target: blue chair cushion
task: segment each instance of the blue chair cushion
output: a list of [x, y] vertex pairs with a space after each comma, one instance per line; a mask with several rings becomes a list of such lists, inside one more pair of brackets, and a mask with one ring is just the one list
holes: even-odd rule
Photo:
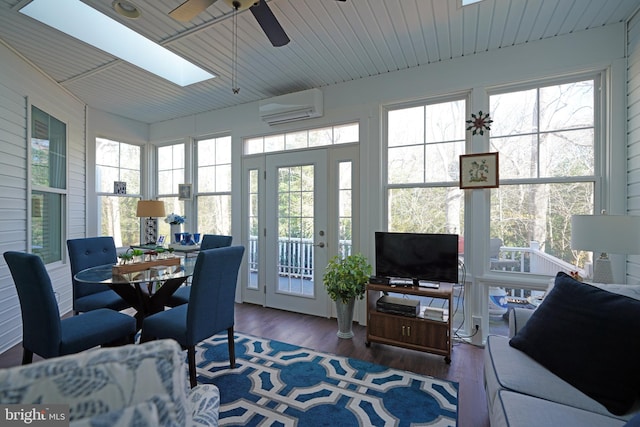
[[60, 348], [60, 355], [72, 354], [110, 342], [120, 340], [124, 337], [135, 334], [136, 330], [136, 322], [134, 318], [128, 315], [108, 309], [96, 309], [80, 315], [67, 318], [61, 320], [62, 330]]
[[152, 337], [160, 339], [165, 338], [173, 338], [182, 346], [194, 345], [197, 343], [191, 343], [187, 342], [187, 314], [188, 304], [184, 304], [174, 308], [154, 314], [145, 318], [143, 328], [143, 334]]
[[[74, 303], [74, 310], [80, 312], [86, 312], [100, 308], [106, 308], [119, 311], [127, 308], [131, 306], [114, 291], [105, 287], [105, 285], [100, 285], [106, 288], [106, 289], [100, 292], [90, 294], [76, 299]], [[83, 284], [78, 285], [82, 286]]]
[[190, 295], [191, 287], [189, 286], [182, 286], [176, 290], [169, 300], [169, 305], [173, 307], [184, 304], [188, 303]]

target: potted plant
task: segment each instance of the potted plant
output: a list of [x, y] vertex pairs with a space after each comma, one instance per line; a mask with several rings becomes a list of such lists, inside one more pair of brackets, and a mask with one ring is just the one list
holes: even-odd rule
[[354, 303], [356, 298], [362, 299], [372, 270], [371, 266], [363, 255], [358, 253], [347, 256], [343, 258], [337, 255], [330, 260], [323, 276], [323, 282], [329, 296], [336, 304], [338, 323], [338, 330], [337, 335], [341, 338], [349, 338], [353, 337], [352, 326]]

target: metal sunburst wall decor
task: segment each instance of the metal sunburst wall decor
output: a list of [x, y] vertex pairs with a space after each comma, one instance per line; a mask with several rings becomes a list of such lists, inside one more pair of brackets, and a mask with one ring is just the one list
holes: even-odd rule
[[493, 121], [490, 117], [489, 113], [484, 114], [480, 110], [477, 115], [473, 113], [471, 115], [471, 119], [466, 121], [467, 125], [468, 125], [466, 129], [467, 131], [471, 130], [473, 135], [479, 134], [484, 136], [484, 132], [490, 130], [490, 125]]

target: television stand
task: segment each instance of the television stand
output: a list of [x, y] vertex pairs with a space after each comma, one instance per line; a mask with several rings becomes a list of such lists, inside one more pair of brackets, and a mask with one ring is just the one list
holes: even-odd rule
[[[367, 283], [366, 292], [367, 314], [366, 344], [367, 348], [373, 342], [396, 346], [441, 355], [447, 364], [451, 362], [452, 343], [451, 332], [452, 328], [453, 302], [452, 294], [453, 285], [449, 283], [441, 283], [437, 289], [414, 286], [398, 287], [388, 285]], [[441, 319], [429, 316], [428, 310], [422, 308], [418, 317], [409, 317], [397, 314], [378, 311], [375, 303], [383, 293], [393, 293], [438, 299], [447, 300], [448, 304], [448, 310], [444, 310], [444, 314]]]

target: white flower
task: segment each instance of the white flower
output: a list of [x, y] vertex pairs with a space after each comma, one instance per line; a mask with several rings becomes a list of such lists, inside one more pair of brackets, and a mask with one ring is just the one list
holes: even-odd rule
[[164, 220], [166, 223], [173, 224], [182, 224], [185, 222], [185, 218], [182, 216], [178, 215], [174, 213], [170, 213]]

